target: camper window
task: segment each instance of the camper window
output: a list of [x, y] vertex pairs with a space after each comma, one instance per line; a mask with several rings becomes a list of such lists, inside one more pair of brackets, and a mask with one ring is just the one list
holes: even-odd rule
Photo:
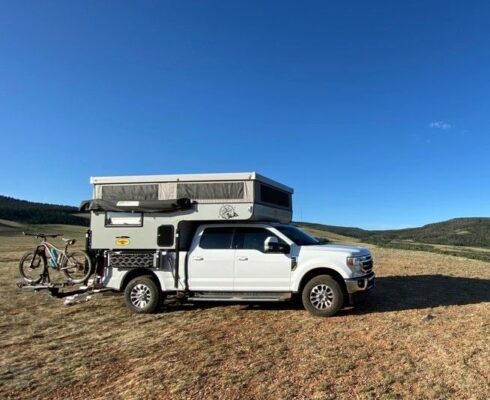
[[259, 188], [260, 192], [260, 201], [264, 203], [270, 204], [286, 208], [290, 208], [290, 194], [286, 192], [272, 187], [264, 184], [260, 184]]
[[157, 238], [157, 242], [158, 246], [163, 247], [169, 247], [173, 246], [174, 242], [174, 226], [172, 225], [161, 225], [158, 229]]
[[154, 200], [158, 200], [158, 184], [135, 184], [133, 185], [109, 185], [101, 187], [101, 194], [100, 198], [104, 200], [115, 201], [131, 201]]
[[209, 182], [204, 183], [177, 183], [177, 198], [185, 197], [195, 200], [203, 199], [224, 200], [239, 200], [244, 199], [245, 194], [243, 182]]
[[143, 213], [119, 212], [106, 212], [105, 226], [112, 227], [141, 227], [143, 224]]

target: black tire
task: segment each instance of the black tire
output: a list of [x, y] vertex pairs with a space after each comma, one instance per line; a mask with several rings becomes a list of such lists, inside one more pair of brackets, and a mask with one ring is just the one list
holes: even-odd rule
[[62, 266], [61, 265], [61, 270], [71, 283], [75, 283], [76, 284], [85, 282], [88, 279], [92, 272], [92, 265], [91, 260], [87, 253], [83, 251], [75, 251], [70, 253], [67, 253]]
[[27, 252], [21, 257], [19, 264], [19, 271], [23, 281], [26, 283], [32, 284], [39, 283], [42, 279], [42, 275], [46, 268], [46, 261], [44, 257], [35, 251]]
[[344, 294], [338, 282], [331, 275], [317, 275], [307, 282], [302, 292], [302, 302], [305, 309], [315, 316], [327, 317], [332, 316], [338, 312], [342, 308], [344, 301]]
[[142, 314], [154, 313], [159, 307], [161, 303], [162, 293], [157, 283], [153, 280], [151, 276], [146, 275], [137, 277], [131, 280], [126, 287], [124, 293], [125, 302], [127, 306], [132, 312]]

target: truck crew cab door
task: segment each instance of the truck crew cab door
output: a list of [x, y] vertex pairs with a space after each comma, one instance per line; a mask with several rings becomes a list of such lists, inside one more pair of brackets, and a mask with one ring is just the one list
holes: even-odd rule
[[235, 251], [232, 247], [234, 227], [207, 227], [202, 232], [194, 241], [191, 250], [188, 255], [188, 282], [190, 290], [199, 291], [233, 291]]
[[[234, 291], [290, 291], [291, 267], [291, 257], [287, 254], [276, 252], [264, 252], [264, 243], [267, 238], [271, 236], [277, 236], [272, 232], [262, 227], [238, 227], [235, 232], [234, 248], [236, 248], [235, 257]], [[281, 243], [282, 240], [278, 238]]]

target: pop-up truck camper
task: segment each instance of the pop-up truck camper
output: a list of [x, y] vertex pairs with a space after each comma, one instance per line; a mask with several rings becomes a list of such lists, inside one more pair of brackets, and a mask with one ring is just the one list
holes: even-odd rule
[[153, 313], [168, 295], [175, 295], [182, 301], [219, 301], [242, 302], [282, 301], [300, 297], [307, 311], [320, 316], [332, 316], [357, 294], [371, 289], [374, 285], [373, 261], [369, 251], [363, 247], [328, 244], [323, 244], [291, 224], [293, 189], [256, 173], [243, 173], [92, 177], [93, 199], [81, 203], [81, 210], [91, 214], [90, 230], [87, 235], [87, 250], [95, 261], [95, 280], [99, 285], [123, 292], [127, 306], [136, 313]]

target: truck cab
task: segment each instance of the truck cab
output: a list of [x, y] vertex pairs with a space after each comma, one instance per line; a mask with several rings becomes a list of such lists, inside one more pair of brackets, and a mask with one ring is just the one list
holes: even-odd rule
[[90, 179], [93, 186], [93, 198], [82, 203], [81, 211], [90, 212], [90, 229], [87, 236], [87, 251], [91, 254], [95, 268], [95, 282], [104, 287], [124, 292], [126, 304], [132, 312], [141, 313], [155, 312], [165, 297], [174, 295], [182, 301], [220, 301], [243, 302], [282, 301], [300, 297], [305, 308], [316, 316], [332, 316], [357, 293], [367, 291], [374, 287], [373, 261], [370, 252], [362, 247], [323, 243], [291, 224], [293, 189], [256, 173], [246, 173], [96, 177]]
[[369, 251], [361, 247], [322, 243], [293, 225], [262, 223], [247, 224], [209, 224], [200, 226], [197, 230], [188, 254], [188, 286], [190, 291], [195, 292], [194, 299], [248, 301], [274, 301], [289, 299], [294, 294], [301, 294], [304, 306], [313, 314], [326, 316], [335, 314], [353, 293], [371, 289], [374, 284], [373, 262]]

